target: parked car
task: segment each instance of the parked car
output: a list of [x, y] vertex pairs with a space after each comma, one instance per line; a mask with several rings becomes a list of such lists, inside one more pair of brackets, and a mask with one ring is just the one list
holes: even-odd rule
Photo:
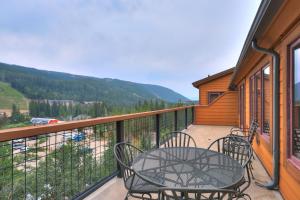
[[17, 150], [18, 149], [25, 147], [25, 145], [21, 143], [13, 143], [13, 149]]
[[85, 137], [84, 133], [79, 132], [79, 133], [72, 135], [72, 139], [73, 141], [78, 142], [83, 141], [81, 140], [85, 139]]
[[29, 150], [29, 147], [26, 146], [22, 146], [22, 147], [18, 149], [22, 152], [24, 152]]
[[72, 134], [70, 133], [64, 133], [63, 136], [65, 140], [69, 140], [72, 139]]
[[39, 125], [54, 124], [59, 123], [59, 120], [55, 119], [47, 118], [32, 118], [31, 121], [32, 124], [35, 125]]
[[22, 152], [28, 151], [29, 149], [29, 147], [27, 146], [24, 145], [26, 144], [18, 143], [13, 143], [13, 149], [16, 150], [20, 150]]
[[22, 138], [18, 139], [14, 139], [13, 142], [14, 143], [20, 143], [24, 142], [24, 139]]

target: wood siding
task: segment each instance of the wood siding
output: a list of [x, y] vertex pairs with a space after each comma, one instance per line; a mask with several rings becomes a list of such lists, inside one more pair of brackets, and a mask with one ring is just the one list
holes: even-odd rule
[[236, 106], [238, 103], [238, 92], [232, 91], [227, 91], [222, 95], [215, 100], [215, 101], [208, 105], [200, 105], [195, 107], [195, 124], [208, 125], [232, 125], [236, 126], [238, 122], [238, 107]]
[[226, 92], [228, 89], [229, 83], [231, 79], [232, 73], [229, 74], [216, 79], [204, 84], [199, 86], [199, 105], [208, 105], [208, 92]]
[[[288, 80], [287, 71], [288, 46], [299, 37], [300, 39], [300, 5], [298, 0], [288, 0], [284, 4], [266, 32], [264, 33], [262, 37], [258, 39], [260, 46], [276, 49], [280, 56], [280, 178], [279, 189], [284, 198], [285, 199], [290, 200], [299, 199], [300, 195], [300, 169], [290, 162], [287, 156], [287, 151], [289, 147], [287, 127], [288, 126], [287, 105], [287, 84]], [[253, 51], [245, 60], [243, 64], [244, 68], [239, 73], [240, 85], [243, 81], [245, 82], [246, 96], [246, 126], [249, 126], [250, 122], [250, 83], [249, 78], [268, 63], [272, 66], [273, 65], [271, 57]], [[267, 138], [260, 134], [258, 134], [259, 144], [254, 139], [254, 150], [264, 165], [270, 175], [273, 176], [272, 168], [272, 120], [271, 120], [270, 127], [271, 129], [270, 138]], [[272, 119], [273, 113], [271, 109], [268, 117]], [[273, 93], [272, 88], [270, 88], [270, 96]], [[272, 100], [269, 105], [272, 108]]]

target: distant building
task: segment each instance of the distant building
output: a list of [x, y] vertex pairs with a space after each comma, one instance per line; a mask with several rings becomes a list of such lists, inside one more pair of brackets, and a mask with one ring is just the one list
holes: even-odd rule
[[100, 104], [104, 103], [100, 101], [84, 101], [83, 104], [90, 104], [88, 105], [96, 103], [102, 103]]
[[48, 102], [51, 106], [55, 103], [59, 104], [63, 104], [67, 106], [72, 105], [77, 103], [76, 101], [70, 100], [51, 100], [44, 99], [40, 100], [31, 100], [31, 101], [40, 103], [44, 103]]
[[7, 116], [6, 112], [0, 112], [0, 118], [6, 118]]
[[53, 103], [68, 105], [66, 106], [72, 105], [76, 103], [78, 103], [72, 100], [48, 100], [48, 103], [51, 105], [55, 104]]
[[33, 125], [39, 125], [54, 124], [59, 123], [60, 121], [56, 119], [46, 118], [33, 118], [30, 120]]

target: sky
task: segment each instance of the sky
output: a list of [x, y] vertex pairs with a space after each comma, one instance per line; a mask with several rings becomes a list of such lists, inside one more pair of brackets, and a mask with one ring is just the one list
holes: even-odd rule
[[121, 0], [75, 0], [71, 1], [51, 0], [29, 0], [25, 1], [11, 0], [1, 2], [0, 13], [0, 62], [25, 66], [48, 70], [105, 78], [114, 78], [136, 82], [161, 85], [180, 93], [193, 100], [198, 100], [198, 90], [192, 87], [193, 82], [234, 66], [237, 62], [241, 50], [261, 0]]

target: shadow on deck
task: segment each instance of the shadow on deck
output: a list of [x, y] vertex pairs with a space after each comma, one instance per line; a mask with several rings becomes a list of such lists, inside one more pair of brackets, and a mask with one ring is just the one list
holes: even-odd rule
[[[228, 134], [231, 127], [227, 126], [212, 126], [196, 125], [192, 125], [185, 131], [189, 134], [194, 138], [196, 142], [198, 147], [207, 148], [211, 142], [217, 139]], [[123, 180], [119, 178], [114, 178], [103, 186], [90, 195], [84, 200], [97, 200], [101, 199], [110, 200], [123, 200], [127, 192], [123, 184]], [[253, 200], [282, 200], [281, 194], [277, 191], [273, 191], [262, 188], [256, 185], [253, 179], [251, 186], [245, 191], [250, 195]], [[267, 182], [271, 179], [267, 173], [258, 159], [257, 157], [253, 162], [254, 171], [253, 171], [255, 179], [260, 182]], [[129, 199], [134, 199], [133, 197]]]

